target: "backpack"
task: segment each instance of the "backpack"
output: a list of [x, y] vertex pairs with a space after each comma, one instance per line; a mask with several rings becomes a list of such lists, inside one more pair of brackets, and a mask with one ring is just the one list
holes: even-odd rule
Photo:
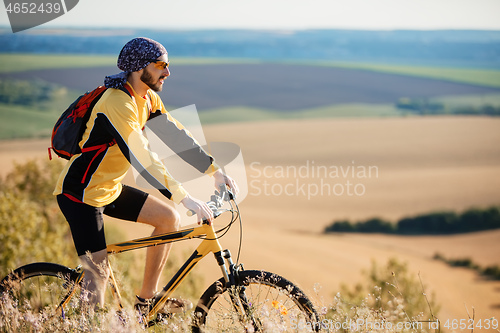
[[[104, 149], [115, 144], [115, 140], [109, 143], [99, 145], [80, 149], [79, 144], [85, 131], [87, 123], [90, 117], [93, 108], [108, 88], [100, 86], [95, 89], [86, 93], [75, 100], [62, 114], [57, 121], [52, 131], [51, 142], [51, 147], [48, 148], [49, 159], [52, 159], [51, 149], [60, 157], [68, 160], [74, 155], [89, 151]], [[127, 85], [120, 88], [135, 101], [129, 86]]]

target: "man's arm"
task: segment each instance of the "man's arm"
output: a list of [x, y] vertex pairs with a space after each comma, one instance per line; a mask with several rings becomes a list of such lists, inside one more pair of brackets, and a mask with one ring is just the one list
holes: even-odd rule
[[147, 127], [166, 145], [177, 155], [200, 172], [212, 174], [220, 168], [213, 164], [214, 160], [212, 156], [206, 152], [188, 130], [168, 113], [164, 113], [147, 122]]
[[185, 127], [167, 111], [158, 94], [151, 92], [150, 96], [152, 108], [156, 117], [147, 122], [148, 128], [154, 132], [156, 136], [162, 140], [167, 146], [186, 162], [202, 173], [213, 175], [219, 168], [214, 162], [213, 157], [204, 150], [199, 143]]
[[115, 139], [123, 155], [144, 178], [149, 183], [161, 192], [164, 196], [178, 204], [187, 194], [182, 185], [173, 178], [155, 153], [150, 150], [147, 138], [143, 135], [141, 126], [138, 120], [138, 113], [136, 105], [124, 93], [123, 96], [118, 95], [107, 101], [106, 105], [102, 107], [102, 112], [97, 112], [96, 122], [107, 130]]

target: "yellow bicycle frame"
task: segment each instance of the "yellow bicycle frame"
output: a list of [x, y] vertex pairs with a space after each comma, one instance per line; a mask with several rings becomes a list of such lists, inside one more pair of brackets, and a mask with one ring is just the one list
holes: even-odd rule
[[[226, 282], [229, 280], [227, 269], [222, 256], [222, 249], [213, 226], [205, 224], [200, 226], [181, 230], [174, 232], [153, 236], [137, 239], [120, 243], [112, 244], [107, 246], [107, 250], [108, 254], [114, 254], [146, 247], [161, 245], [177, 241], [191, 239], [197, 237], [204, 238], [201, 243], [193, 253], [165, 286], [161, 292], [155, 298], [153, 307], [147, 315], [145, 320], [148, 322], [153, 319], [155, 315], [162, 307], [178, 286], [201, 259], [210, 253], [214, 254], [221, 269]], [[120, 308], [121, 306], [121, 298], [117, 288], [113, 274], [111, 272], [110, 280], [114, 293], [118, 300]]]

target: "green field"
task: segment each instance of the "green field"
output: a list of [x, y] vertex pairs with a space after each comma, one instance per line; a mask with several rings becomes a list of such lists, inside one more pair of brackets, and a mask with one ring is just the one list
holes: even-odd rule
[[481, 69], [469, 68], [436, 67], [418, 66], [409, 66], [386, 64], [358, 63], [349, 62], [298, 62], [302, 65], [309, 65], [333, 67], [368, 70], [376, 72], [394, 74], [405, 75], [418, 77], [445, 80], [454, 82], [485, 86], [490, 87], [500, 87], [500, 70]]
[[337, 117], [353, 118], [358, 117], [397, 117], [402, 115], [400, 111], [392, 104], [346, 104], [344, 105], [334, 105], [315, 108], [291, 111], [287, 112], [266, 109], [247, 107], [246, 106], [221, 108], [208, 110], [200, 113], [200, 119], [203, 124], [250, 121], [264, 121], [269, 120], [292, 119], [332, 118]]
[[[226, 122], [259, 121], [286, 119], [326, 118], [339, 117], [394, 117], [403, 116], [409, 114], [397, 109], [394, 104], [345, 104], [328, 106], [286, 112], [275, 110], [242, 106], [236, 106], [207, 110], [200, 113], [201, 120], [203, 124]], [[0, 139], [41, 136], [48, 136], [56, 119], [64, 109], [79, 93], [72, 91], [68, 91], [66, 96], [60, 100], [42, 104], [39, 108], [15, 106], [0, 104]], [[293, 62], [300, 65], [321, 66], [326, 66], [353, 69], [360, 69], [378, 72], [447, 80], [456, 82], [473, 84], [491, 87], [500, 87], [500, 71], [496, 70], [469, 69], [459, 68], [443, 68], [357, 63], [325, 62]], [[73, 67], [86, 68], [115, 65], [116, 56], [72, 55], [0, 54], [0, 73], [16, 72], [57, 68], [69, 68]], [[449, 106], [469, 105], [478, 106], [487, 104], [494, 105], [500, 105], [500, 94], [475, 96], [453, 96], [434, 99]], [[178, 65], [224, 64], [240, 64], [261, 63], [257, 60], [244, 59], [185, 58], [174, 58], [170, 60]], [[284, 61], [282, 63], [292, 63]]]
[[[246, 107], [235, 107], [215, 109], [209, 110], [199, 113], [202, 124], [254, 121], [261, 121], [287, 119], [301, 119], [343, 117], [392, 117], [401, 116], [401, 113], [392, 105], [372, 105], [355, 104], [351, 105], [337, 105], [319, 108], [302, 110], [290, 112], [286, 112]], [[33, 108], [0, 104], [0, 140], [16, 138], [39, 137], [48, 137], [53, 126], [63, 109], [55, 111], [43, 111]], [[166, 107], [170, 110], [175, 109]]]
[[[406, 75], [427, 78], [449, 80], [449, 81], [479, 85], [491, 87], [500, 87], [500, 70], [492, 70], [468, 68], [437, 67], [417, 66], [409, 66], [386, 64], [363, 63], [347, 62], [309, 61], [297, 62], [283, 61], [279, 63], [295, 63], [303, 65], [336, 67], [354, 69], [359, 69], [385, 73]], [[0, 73], [25, 71], [30, 70], [56, 68], [113, 66], [116, 64], [116, 56], [80, 55], [65, 55], [5, 54], [0, 54]], [[170, 60], [178, 65], [227, 64], [258, 63], [262, 61], [251, 59], [195, 58], [173, 58]]]
[[468, 105], [475, 106], [479, 106], [488, 104], [493, 105], [500, 105], [500, 94], [487, 94], [483, 95], [474, 95], [452, 96], [444, 96], [434, 99], [435, 101], [444, 103], [450, 107], [457, 106]]
[[[67, 54], [63, 55], [59, 54], [48, 55], [28, 54], [0, 54], [0, 73], [8, 73], [35, 70], [62, 68], [82, 68], [91, 67], [116, 66], [117, 57], [109, 55], [99, 56], [101, 55], [81, 55]], [[215, 64], [257, 63], [260, 61], [247, 59], [190, 58], [172, 58], [170, 62], [175, 62], [176, 65], [192, 65]]]
[[113, 66], [116, 61], [116, 57], [111, 56], [67, 55], [49, 55], [27, 54], [0, 54], [0, 73], [19, 72], [33, 70], [61, 68], [88, 67]]
[[4, 105], [0, 104], [0, 139], [24, 138], [31, 137], [46, 137], [50, 136], [52, 128], [59, 115], [52, 112], [45, 112], [35, 109], [25, 107], [9, 105]]

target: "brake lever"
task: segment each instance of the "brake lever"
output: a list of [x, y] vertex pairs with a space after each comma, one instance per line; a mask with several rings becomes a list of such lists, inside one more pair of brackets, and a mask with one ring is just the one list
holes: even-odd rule
[[[221, 207], [222, 207], [224, 201], [229, 202], [227, 201], [234, 200], [234, 196], [232, 192], [228, 190], [225, 184], [221, 184], [220, 187], [220, 191], [215, 190], [213, 195], [211, 195], [211, 201], [207, 203], [211, 209], [214, 213], [214, 218], [215, 218], [221, 214], [221, 213], [216, 210]], [[185, 213], [190, 217], [196, 214], [193, 210], [189, 210]], [[204, 220], [203, 223], [205, 223]]]
[[215, 191], [215, 194], [219, 196], [222, 200], [227, 202], [233, 200], [234, 200], [234, 195], [231, 190], [227, 188], [226, 184], [220, 184], [220, 193], [217, 191]]

